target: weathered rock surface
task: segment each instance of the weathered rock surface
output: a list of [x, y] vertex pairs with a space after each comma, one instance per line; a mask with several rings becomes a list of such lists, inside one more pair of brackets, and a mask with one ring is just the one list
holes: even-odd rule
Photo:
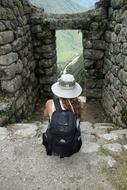
[[103, 148], [108, 150], [112, 152], [116, 152], [120, 153], [122, 151], [122, 147], [121, 144], [117, 143], [112, 143], [114, 144], [107, 144], [103, 145]]
[[[30, 114], [33, 110], [39, 95], [42, 97], [52, 97], [51, 86], [56, 80], [57, 76], [57, 62], [56, 39], [55, 34], [57, 29], [77, 29], [82, 31], [82, 36], [85, 73], [85, 88], [86, 98], [102, 99], [103, 104], [108, 115], [112, 118], [114, 122], [123, 127], [127, 127], [127, 109], [126, 111], [127, 103], [126, 93], [127, 83], [127, 63], [126, 59], [127, 51], [127, 19], [126, 2], [123, 0], [110, 0], [112, 2], [101, 0], [97, 4], [96, 9], [90, 10], [82, 13], [72, 14], [63, 14], [59, 15], [55, 14], [46, 14], [43, 9], [35, 8], [25, 1], [15, 0], [0, 0], [0, 70], [1, 92], [4, 93], [13, 94], [15, 98], [15, 103], [12, 107], [12, 110], [15, 110], [12, 119], [18, 121], [24, 114], [24, 117]], [[96, 128], [95, 133], [98, 132]], [[19, 103], [19, 102], [21, 102], [21, 107]]]
[[[96, 142], [92, 142], [97, 138], [91, 135], [91, 129], [92, 123], [88, 122], [82, 122], [82, 127], [87, 128], [87, 133], [83, 132], [82, 135], [83, 144], [79, 152], [69, 157], [61, 159], [56, 156], [47, 156], [45, 150], [44, 146], [42, 146], [42, 140], [41, 133], [45, 131], [48, 125], [48, 121], [44, 121], [46, 122], [22, 123], [14, 124], [10, 125], [6, 128], [0, 128], [0, 138], [3, 134], [7, 136], [0, 140], [0, 165], [1, 171], [0, 176], [0, 182], [1, 190], [10, 189], [8, 190], [19, 189], [25, 189], [29, 190], [40, 189], [48, 190], [57, 189], [62, 189], [60, 190], [69, 189], [92, 190], [101, 188], [105, 190], [109, 189], [112, 190], [116, 190], [107, 180], [101, 171], [101, 167], [105, 164], [109, 167], [113, 167], [117, 162], [110, 156], [100, 156], [97, 152], [101, 146]], [[88, 135], [88, 129], [90, 130]]]
[[39, 128], [40, 127], [35, 124], [16, 124], [12, 126], [11, 129], [14, 130], [14, 135], [16, 135], [22, 137], [32, 137], [36, 136], [37, 132], [37, 131]]
[[0, 127], [0, 140], [3, 140], [7, 138], [9, 134], [9, 133], [7, 129], [3, 127]]

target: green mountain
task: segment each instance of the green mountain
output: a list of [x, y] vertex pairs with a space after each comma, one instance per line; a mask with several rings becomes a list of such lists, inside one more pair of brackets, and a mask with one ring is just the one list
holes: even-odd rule
[[61, 29], [61, 31], [57, 31], [56, 33], [57, 39], [57, 60], [59, 68], [59, 70], [63, 70], [63, 67], [69, 63], [72, 59], [73, 58], [82, 53], [82, 35], [81, 31], [73, 30], [75, 31], [69, 30], [62, 31]]
[[[72, 59], [78, 55], [82, 54], [82, 35], [80, 31], [76, 30], [58, 30], [60, 31], [56, 31], [57, 53], [58, 72], [59, 73], [64, 70], [63, 69]], [[55, 13], [59, 14], [66, 13], [74, 13], [84, 11], [85, 8], [79, 5], [71, 0], [29, 0], [31, 3], [38, 7], [44, 8], [45, 12], [50, 13]]]
[[45, 12], [50, 13], [55, 13], [59, 14], [66, 13], [73, 13], [82, 12], [80, 11], [84, 8], [78, 4], [70, 0], [29, 0], [31, 3], [38, 7], [43, 8], [44, 8]]

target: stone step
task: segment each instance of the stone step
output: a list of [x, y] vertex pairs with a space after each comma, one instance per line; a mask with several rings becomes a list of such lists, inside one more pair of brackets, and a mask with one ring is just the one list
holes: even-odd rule
[[[121, 133], [123, 136], [125, 132], [126, 135], [127, 130], [123, 129], [124, 130], [115, 130], [110, 132], [112, 133], [102, 133], [110, 129], [112, 129], [113, 125], [111, 123], [107, 124], [102, 123], [97, 123], [93, 125], [93, 124], [87, 121], [88, 122], [81, 122], [81, 130], [82, 142], [82, 146], [80, 150], [81, 153], [88, 154], [94, 153], [98, 152], [101, 148], [106, 149], [109, 151], [117, 154], [121, 152], [122, 151], [127, 151], [127, 145], [126, 143], [123, 145], [116, 141], [119, 139], [119, 134], [121, 137]], [[5, 128], [6, 127], [0, 127], [0, 141], [7, 140], [5, 139], [25, 138], [32, 138], [36, 136], [38, 145], [39, 144], [42, 144], [42, 133], [45, 132], [48, 126], [48, 120], [42, 122], [38, 121], [37, 121], [30, 123], [18, 123], [9, 125]], [[110, 143], [108, 142], [109, 140], [110, 142]], [[111, 142], [114, 141], [116, 142]]]
[[85, 121], [87, 122], [81, 122], [81, 130], [83, 133], [87, 133], [90, 134], [88, 133], [97, 135], [100, 134], [109, 133], [110, 131], [114, 129], [114, 127], [115, 127], [113, 123], [98, 123], [92, 124], [91, 122]]

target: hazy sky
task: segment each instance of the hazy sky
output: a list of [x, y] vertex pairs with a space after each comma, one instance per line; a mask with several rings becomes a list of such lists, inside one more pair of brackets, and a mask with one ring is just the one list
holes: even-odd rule
[[78, 3], [78, 4], [87, 8], [90, 8], [94, 6], [95, 2], [98, 2], [100, 0], [71, 0], [74, 2]]

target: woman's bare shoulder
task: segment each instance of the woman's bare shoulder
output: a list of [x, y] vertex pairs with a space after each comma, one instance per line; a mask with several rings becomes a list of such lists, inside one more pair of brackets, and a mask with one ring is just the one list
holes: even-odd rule
[[45, 104], [46, 106], [46, 107], [51, 105], [53, 100], [54, 99], [51, 99], [47, 100]]

